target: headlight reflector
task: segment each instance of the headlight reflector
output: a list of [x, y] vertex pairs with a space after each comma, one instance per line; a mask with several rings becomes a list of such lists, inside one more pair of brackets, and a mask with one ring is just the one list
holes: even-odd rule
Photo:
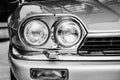
[[61, 45], [65, 47], [70, 47], [78, 43], [80, 39], [82, 33], [81, 32], [80, 26], [79, 25], [77, 21], [71, 20], [65, 20], [61, 21], [59, 24], [58, 22], [57, 28], [55, 34], [56, 39], [57, 39], [60, 44]]
[[35, 46], [39, 46], [43, 44], [47, 41], [49, 35], [49, 31], [47, 26], [43, 21], [37, 20], [33, 20], [29, 21], [25, 24], [24, 29], [23, 35], [24, 39], [26, 42], [27, 43], [30, 45]]

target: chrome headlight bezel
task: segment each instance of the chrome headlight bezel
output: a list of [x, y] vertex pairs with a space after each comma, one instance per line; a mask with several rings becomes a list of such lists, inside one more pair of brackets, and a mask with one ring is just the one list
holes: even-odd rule
[[[67, 48], [69, 48], [74, 46], [78, 44], [83, 34], [82, 32], [82, 28], [79, 26], [83, 26], [78, 19], [77, 19], [73, 17], [62, 17], [60, 18], [55, 22], [54, 27], [54, 36], [56, 43], [62, 47]], [[61, 40], [60, 42], [57, 36], [57, 33], [59, 26], [60, 25], [65, 22], [69, 21], [67, 22], [73, 22], [74, 23], [78, 26], [80, 35], [79, 34], [79, 38], [74, 44], [68, 45], [64, 45], [62, 42], [61, 44]]]
[[[42, 20], [38, 17], [33, 17], [28, 19], [27, 19], [23, 21], [20, 25], [19, 30], [18, 28], [18, 33], [19, 37], [23, 44], [24, 44], [31, 47], [35, 48], [39, 48], [45, 44], [48, 40], [50, 36], [50, 31], [49, 27], [46, 22]], [[48, 32], [47, 31], [47, 36], [43, 42], [37, 45], [38, 44], [31, 44], [30, 42], [26, 40], [25, 36], [25, 32], [24, 32], [26, 28], [26, 25], [29, 25], [27, 24], [33, 21], [38, 21], [45, 26]]]

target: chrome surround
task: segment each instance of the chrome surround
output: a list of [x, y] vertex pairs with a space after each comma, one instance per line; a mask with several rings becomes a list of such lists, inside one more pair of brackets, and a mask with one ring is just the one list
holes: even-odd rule
[[[82, 28], [79, 28], [83, 31], [82, 32], [81, 38], [77, 44], [72, 47], [68, 48], [64, 47], [61, 46], [61, 49], [65, 49], [63, 48], [68, 49], [70, 49], [68, 50], [74, 49], [72, 52], [74, 52], [74, 50], [78, 51], [77, 50], [78, 46], [81, 46], [82, 44], [82, 43], [86, 37], [88, 33], [88, 30], [86, 26], [82, 20], [77, 16], [72, 14], [55, 14], [55, 16], [59, 17], [60, 16], [65, 17], [63, 16], [67, 17], [70, 16], [74, 19], [78, 21], [77, 22], [81, 25], [80, 27]], [[54, 28], [54, 25], [53, 26]]]
[[36, 52], [39, 54], [34, 55], [36, 54], [28, 55], [21, 55], [15, 48], [11, 48], [9, 52], [11, 53], [10, 56], [11, 54], [14, 58], [22, 60], [32, 60], [45, 61], [49, 61], [50, 60], [57, 61], [55, 60], [60, 61], [119, 61], [120, 60], [120, 56], [82, 56], [75, 54], [71, 54], [73, 53], [69, 54], [58, 54], [57, 58], [53, 59], [48, 58], [46, 55], [41, 52]]
[[110, 32], [89, 32], [87, 36], [88, 37], [107, 37], [120, 36], [120, 31], [112, 31]]
[[[76, 49], [72, 48], [68, 49], [65, 48], [61, 49], [56, 49], [56, 51], [60, 51], [58, 52], [62, 54], [60, 56], [58, 53], [58, 58], [53, 60], [61, 60], [59, 61], [66, 60], [70, 61], [69, 60], [71, 61], [73, 60], [82, 61], [91, 60], [95, 61], [93, 60], [99, 60], [97, 61], [101, 60], [105, 61], [103, 60], [110, 60], [108, 61], [112, 60], [116, 60], [114, 61], [120, 60], [120, 56], [81, 56], [76, 54], [76, 52], [77, 54]], [[23, 20], [21, 21], [23, 21], [28, 18], [36, 16], [59, 16], [57, 17], [62, 16], [74, 16], [79, 19], [84, 26], [83, 27], [84, 32], [84, 36], [82, 41], [84, 41], [84, 38], [89, 37], [101, 37], [116, 36], [120, 36], [120, 34], [119, 30], [106, 32], [93, 32], [89, 31], [83, 21], [78, 17], [72, 14], [37, 14], [30, 16], [26, 18]], [[31, 50], [36, 51], [38, 51], [38, 54], [26, 55], [22, 55], [18, 53], [14, 48], [12, 51], [12, 55], [16, 58], [26, 60], [52, 60], [48, 58], [43, 54], [44, 49], [36, 49], [32, 48], [31, 49]], [[70, 53], [65, 55], [64, 54], [65, 52]], [[50, 51], [49, 50], [49, 49], [45, 49], [46, 50]]]
[[[29, 18], [31, 18], [31, 17], [45, 17], [46, 16], [50, 17], [50, 16], [54, 16], [58, 18], [58, 17], [64, 17], [64, 16], [67, 17], [68, 16], [68, 17], [70, 16], [75, 18], [78, 19], [78, 21], [80, 21], [80, 24], [84, 25], [80, 27], [82, 28], [82, 36], [81, 39], [77, 45], [69, 48], [61, 48], [61, 49], [63, 49], [63, 50], [68, 50], [68, 49], [70, 50], [70, 49], [75, 49], [73, 50], [74, 51], [74, 50], [77, 51], [77, 48], [79, 45], [81, 45], [82, 42], [85, 38], [87, 36], [88, 31], [86, 26], [83, 21], [77, 16], [72, 14], [52, 14], [50, 13], [50, 14], [34, 14], [26, 17], [26, 18], [23, 19], [23, 20], [20, 20], [21, 22], [20, 22], [19, 28], [18, 28], [18, 36], [23, 45], [30, 49], [30, 50], [33, 50], [33, 51], [43, 51], [43, 49], [45, 50], [48, 50], [46, 48], [42, 48], [41, 49], [39, 48], [38, 50], [37, 48], [33, 48], [24, 44], [24, 42], [22, 42], [21, 38], [20, 38], [20, 34], [19, 31], [20, 31], [20, 28], [23, 22], [24, 23], [25, 20], [29, 19]], [[57, 48], [57, 49], [60, 49], [60, 48]], [[54, 23], [53, 23], [54, 24]], [[51, 26], [52, 27], [52, 26]], [[51, 31], [50, 31], [51, 32]], [[52, 34], [52, 33], [51, 34]]]
[[[24, 45], [33, 47], [34, 48], [38, 48], [46, 43], [45, 42], [47, 42], [47, 41], [50, 36], [50, 30], [47, 24], [48, 23], [46, 23], [43, 21], [39, 19], [41, 18], [35, 17], [36, 18], [32, 17], [27, 19], [22, 23], [21, 24], [18, 30], [18, 32], [19, 38]], [[25, 31], [24, 30], [26, 26], [24, 25], [26, 25], [30, 22], [35, 20], [39, 21], [46, 25], [46, 27], [48, 30], [48, 37], [47, 38], [44, 43], [43, 43], [39, 45], [32, 45], [25, 40], [24, 33], [22, 32], [21, 34], [21, 31]]]
[[[62, 47], [67, 48], [69, 48], [78, 44], [79, 42], [80, 40], [81, 42], [81, 38], [83, 33], [83, 29], [80, 28], [83, 27], [82, 23], [80, 21], [73, 17], [65, 17], [63, 18], [58, 19], [55, 23], [54, 23], [52, 27], [54, 28], [54, 32], [53, 30], [54, 34], [54, 36], [56, 43]], [[72, 21], [78, 24], [79, 26], [80, 24], [79, 28], [81, 32], [79, 40], [74, 44], [70, 46], [66, 46], [61, 44], [57, 38], [56, 31], [58, 29], [58, 25], [62, 22], [66, 20], [71, 21]]]

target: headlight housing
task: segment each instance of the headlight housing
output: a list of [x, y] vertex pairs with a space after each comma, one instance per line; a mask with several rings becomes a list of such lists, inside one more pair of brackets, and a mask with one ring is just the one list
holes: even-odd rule
[[19, 30], [20, 36], [23, 42], [29, 46], [36, 47], [38, 47], [42, 45], [48, 40], [49, 34], [49, 29], [46, 23], [43, 21], [39, 19], [32, 19], [25, 21], [20, 28], [20, 32]]
[[56, 23], [55, 36], [56, 39], [59, 44], [63, 47], [71, 47], [75, 45], [79, 42], [80, 39], [82, 34], [82, 30], [78, 21], [74, 19], [62, 19], [60, 20]]

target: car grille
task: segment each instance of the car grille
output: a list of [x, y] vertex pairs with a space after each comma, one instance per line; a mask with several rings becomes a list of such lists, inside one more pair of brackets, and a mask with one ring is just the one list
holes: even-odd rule
[[102, 52], [101, 56], [102, 55], [106, 55], [104, 54], [112, 55], [110, 54], [115, 55], [119, 55], [120, 53], [120, 37], [92, 37], [90, 38], [86, 38], [85, 42], [84, 42], [83, 46], [79, 47], [78, 50], [81, 51], [89, 51], [86, 53], [91, 52], [92, 53], [93, 52], [97, 52], [96, 55], [98, 52]]

